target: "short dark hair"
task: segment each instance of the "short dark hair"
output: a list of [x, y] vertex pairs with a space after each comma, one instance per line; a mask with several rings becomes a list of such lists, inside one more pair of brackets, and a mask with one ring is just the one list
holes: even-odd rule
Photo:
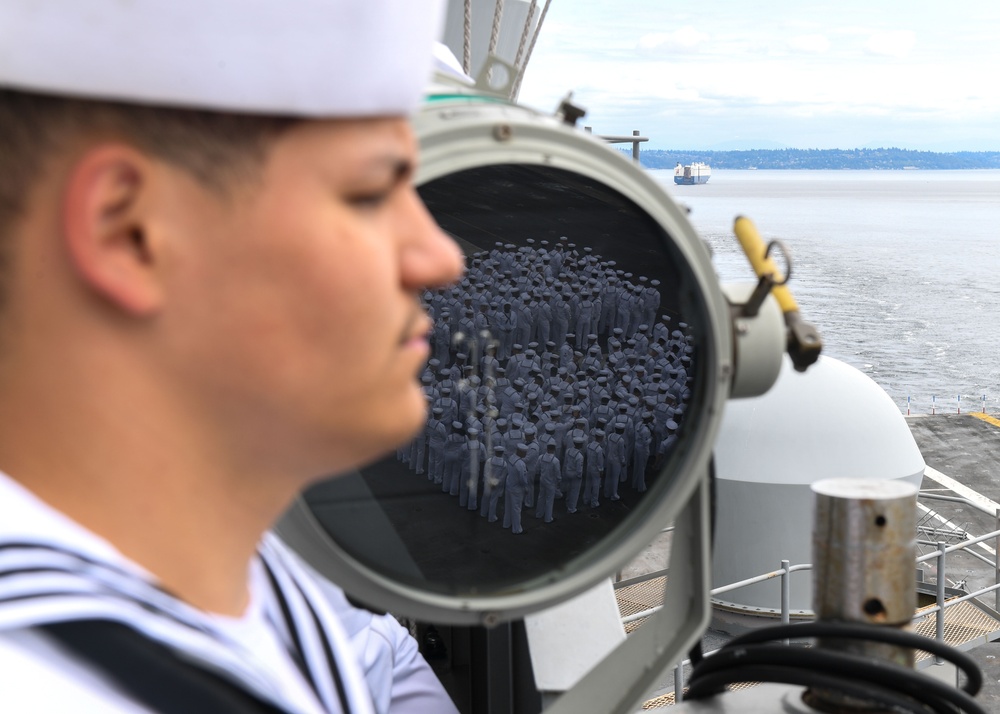
[[207, 188], [224, 193], [236, 182], [255, 178], [275, 137], [300, 120], [296, 118], [174, 108], [57, 96], [0, 88], [0, 306], [3, 302], [5, 277], [11, 258], [10, 232], [23, 213], [28, 195], [38, 180], [45, 162], [53, 154], [77, 141], [90, 136], [119, 139], [185, 171]]

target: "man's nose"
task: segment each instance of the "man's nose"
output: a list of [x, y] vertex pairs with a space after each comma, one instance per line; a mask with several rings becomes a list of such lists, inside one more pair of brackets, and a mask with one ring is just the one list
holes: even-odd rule
[[465, 271], [465, 257], [458, 245], [437, 224], [419, 197], [415, 189], [411, 189], [408, 198], [408, 208], [401, 220], [401, 275], [405, 287], [414, 290], [444, 286], [459, 279]]

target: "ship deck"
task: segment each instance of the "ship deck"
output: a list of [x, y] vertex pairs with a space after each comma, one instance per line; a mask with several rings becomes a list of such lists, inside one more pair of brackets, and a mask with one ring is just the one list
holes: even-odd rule
[[[967, 498], [995, 510], [1000, 509], [1000, 420], [986, 415], [975, 413], [908, 417], [907, 422], [928, 467], [922, 485], [922, 491]], [[921, 502], [932, 508], [945, 531], [950, 530], [940, 519], [945, 519], [972, 538], [998, 529], [998, 519], [965, 504], [925, 500]], [[1000, 642], [990, 642], [976, 647], [968, 652], [978, 663], [984, 675], [984, 686], [976, 700], [988, 711], [1000, 711]], [[975, 558], [955, 553], [955, 557], [947, 566], [947, 577], [954, 581], [965, 580], [965, 586], [970, 592], [995, 582], [996, 571]], [[996, 544], [984, 544], [979, 548], [982, 554], [992, 559], [995, 555]], [[985, 604], [992, 606], [996, 604], [992, 597], [986, 595]]]
[[[1000, 529], [1000, 517], [983, 511], [1000, 512], [1000, 419], [975, 413], [908, 417], [907, 422], [927, 466], [922, 486], [921, 511], [922, 540], [939, 540], [950, 544]], [[945, 616], [946, 638], [951, 645], [964, 650], [978, 663], [983, 673], [984, 685], [976, 700], [988, 711], [1000, 711], [1000, 642], [991, 640], [1000, 624], [975, 606], [964, 605]], [[996, 582], [997, 570], [979, 559], [960, 553], [949, 554], [946, 569], [947, 585], [973, 591]], [[619, 603], [623, 613], [656, 605], [650, 586], [656, 586], [662, 600], [662, 583], [651, 582], [619, 590]], [[721, 710], [716, 708], [723, 702], [687, 703], [671, 708], [678, 712], [729, 712], [766, 698], [762, 693], [730, 696], [737, 702], [726, 702]], [[657, 709], [674, 704], [673, 692], [665, 685], [643, 709]], [[979, 554], [990, 560], [995, 559], [998, 543], [984, 543], [977, 547]], [[918, 626], [920, 633], [934, 637], [933, 614]], [[710, 651], [725, 641], [710, 631], [706, 636], [705, 648]], [[926, 494], [968, 499], [978, 505], [927, 498]], [[925, 580], [936, 581], [937, 575], [932, 563], [924, 563]], [[985, 605], [1000, 610], [1000, 603], [988, 594], [983, 601]], [[919, 549], [924, 553], [934, 550], [934, 546], [922, 545]], [[749, 706], [741, 711], [766, 711]], [[664, 673], [664, 686], [671, 674]]]

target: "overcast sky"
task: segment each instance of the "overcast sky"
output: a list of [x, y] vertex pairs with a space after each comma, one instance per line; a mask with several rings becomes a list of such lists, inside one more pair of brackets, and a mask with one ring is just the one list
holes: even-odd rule
[[650, 138], [649, 148], [673, 149], [815, 148], [896, 147], [935, 151], [1000, 150], [1000, 0], [913, 1], [863, 0], [815, 1], [759, 0], [553, 0], [521, 88], [520, 102], [549, 111], [569, 89], [589, 113], [583, 122], [602, 134], [622, 134], [638, 129]]

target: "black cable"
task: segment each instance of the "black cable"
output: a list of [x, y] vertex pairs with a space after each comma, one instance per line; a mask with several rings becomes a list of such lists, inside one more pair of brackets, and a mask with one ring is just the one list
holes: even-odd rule
[[[919, 708], [914, 708], [915, 702], [888, 689], [866, 685], [858, 685], [853, 682], [818, 672], [805, 672], [792, 669], [751, 665], [741, 668], [739, 677], [726, 676], [733, 673], [714, 673], [706, 676], [705, 681], [706, 685], [720, 690], [727, 685], [745, 681], [777, 683], [820, 688], [838, 691], [847, 695], [916, 714], [936, 714], [936, 710], [916, 703]], [[698, 693], [693, 685], [684, 695], [685, 701], [704, 698], [709, 695]]]
[[690, 661], [692, 667], [698, 666], [704, 660], [704, 655], [702, 642], [699, 638], [692, 647], [688, 654], [688, 658]]
[[[778, 645], [749, 645], [724, 650], [706, 659], [701, 671], [701, 676], [725, 672], [724, 676], [739, 675], [735, 681], [747, 680], [742, 666], [750, 660], [754, 665], [767, 666], [786, 671], [800, 671], [807, 674], [820, 672], [856, 683], [860, 686], [883, 688], [909, 697], [918, 698], [923, 704], [936, 705], [931, 711], [959, 711], [952, 708], [941, 708], [944, 702], [958, 705], [964, 711], [976, 711], [974, 700], [965, 692], [932, 679], [917, 675], [913, 670], [899, 666], [887, 661], [855, 654], [819, 649], [801, 649]], [[697, 689], [692, 685], [695, 699], [705, 686], [700, 681]], [[873, 695], [863, 697], [872, 700]]]
[[[696, 664], [689, 681], [688, 699], [700, 699], [719, 693], [729, 684], [751, 681], [765, 681], [821, 688], [916, 714], [988, 714], [972, 698], [981, 688], [982, 676], [977, 665], [970, 657], [940, 642], [893, 628], [844, 623], [814, 622], [773, 627], [751, 632], [730, 641], [718, 652]], [[907, 668], [874, 657], [819, 648], [792, 648], [783, 644], [769, 644], [776, 640], [814, 638], [816, 637], [872, 641], [928, 652], [946, 659], [965, 673], [967, 682], [961, 689], [952, 687]]]
[[976, 662], [966, 654], [938, 641], [899, 629], [841, 622], [810, 622], [773, 627], [749, 632], [728, 642], [726, 647], [759, 643], [779, 639], [800, 639], [820, 637], [874, 641], [926, 652], [939, 656], [953, 663], [966, 674], [967, 682], [961, 689], [973, 696], [978, 693], [982, 685], [982, 675]]

